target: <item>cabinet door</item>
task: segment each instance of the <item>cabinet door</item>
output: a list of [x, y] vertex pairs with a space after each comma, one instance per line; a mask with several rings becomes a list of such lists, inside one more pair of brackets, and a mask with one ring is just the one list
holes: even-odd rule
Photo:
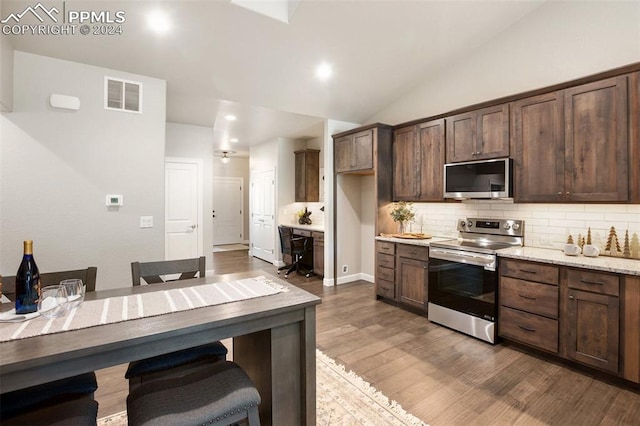
[[446, 162], [449, 163], [455, 162], [470, 161], [475, 159], [476, 145], [476, 127], [475, 112], [469, 112], [446, 118]]
[[360, 132], [353, 135], [353, 144], [351, 154], [352, 160], [350, 169], [355, 171], [373, 169], [373, 130], [368, 130], [366, 131]]
[[513, 102], [511, 110], [513, 115], [512, 126], [513, 145], [515, 150], [514, 156], [514, 169], [515, 188], [514, 198], [516, 202], [545, 202], [562, 201], [564, 197], [564, 179], [565, 173], [563, 95], [563, 91], [559, 91]]
[[568, 89], [565, 92], [566, 133], [565, 138], [567, 167], [565, 185], [568, 199], [572, 201], [627, 201], [629, 197], [628, 137], [627, 76], [621, 76]]
[[393, 200], [401, 200], [414, 201], [418, 198], [417, 179], [419, 175], [416, 142], [416, 126], [410, 126], [395, 131], [393, 145]]
[[427, 307], [428, 263], [424, 261], [399, 257], [398, 259], [396, 273], [396, 282], [398, 291], [399, 302], [422, 309], [426, 311]]
[[418, 126], [418, 157], [419, 159], [417, 176], [419, 176], [418, 187], [418, 198], [416, 201], [443, 201], [444, 183], [445, 138], [445, 120], [441, 119], [423, 123]]
[[305, 164], [306, 157], [304, 152], [295, 152], [295, 202], [302, 202], [306, 201], [306, 188], [306, 178], [305, 173], [306, 169]]
[[324, 241], [318, 241], [314, 239], [313, 254], [314, 252], [313, 267], [313, 272], [317, 275], [324, 276]]
[[612, 372], [618, 373], [619, 335], [619, 298], [602, 294], [598, 294], [571, 289], [565, 289], [565, 314], [562, 319], [564, 332], [563, 337], [564, 345], [567, 357], [576, 361]]
[[350, 171], [351, 167], [351, 157], [352, 139], [352, 135], [348, 135], [339, 138], [335, 140], [334, 146], [335, 164], [335, 169], [337, 173], [346, 172]]
[[474, 159], [489, 159], [509, 156], [509, 104], [503, 104], [478, 110], [477, 112], [476, 123], [477, 127], [476, 140], [476, 149]]

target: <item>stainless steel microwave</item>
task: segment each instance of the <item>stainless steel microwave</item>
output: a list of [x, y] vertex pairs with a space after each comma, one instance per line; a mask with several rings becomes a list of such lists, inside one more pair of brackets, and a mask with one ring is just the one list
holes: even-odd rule
[[503, 199], [513, 197], [512, 186], [512, 161], [508, 158], [495, 159], [479, 161], [445, 164], [444, 169], [444, 197], [458, 199]]

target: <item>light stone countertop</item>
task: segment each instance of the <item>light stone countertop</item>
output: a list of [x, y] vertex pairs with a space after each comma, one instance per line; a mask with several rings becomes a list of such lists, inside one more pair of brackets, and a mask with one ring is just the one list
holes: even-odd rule
[[320, 224], [302, 225], [298, 223], [285, 223], [280, 225], [287, 226], [293, 228], [305, 230], [307, 230], [319, 232], [324, 232], [324, 225]]
[[640, 260], [611, 257], [602, 256], [594, 257], [587, 257], [583, 255], [573, 256], [565, 255], [563, 251], [552, 249], [529, 247], [515, 247], [498, 250], [498, 257], [533, 261], [558, 265], [576, 267], [615, 273], [630, 275], [640, 276]]
[[427, 239], [406, 239], [402, 238], [388, 237], [377, 236], [374, 238], [378, 241], [384, 241], [389, 242], [406, 244], [420, 246], [428, 246], [431, 244], [429, 243], [445, 241], [455, 239], [451, 237], [434, 237]]

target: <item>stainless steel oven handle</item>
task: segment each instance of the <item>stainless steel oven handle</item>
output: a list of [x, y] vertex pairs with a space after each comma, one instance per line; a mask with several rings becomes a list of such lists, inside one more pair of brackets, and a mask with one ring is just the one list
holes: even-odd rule
[[496, 257], [492, 255], [454, 250], [450, 250], [431, 247], [429, 251], [429, 257], [431, 258], [454, 262], [474, 265], [483, 267], [485, 270], [495, 271], [496, 263]]

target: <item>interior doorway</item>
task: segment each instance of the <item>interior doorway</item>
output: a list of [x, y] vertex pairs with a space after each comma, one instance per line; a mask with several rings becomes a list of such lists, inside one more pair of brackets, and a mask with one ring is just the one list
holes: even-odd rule
[[251, 255], [272, 263], [275, 258], [275, 232], [274, 228], [275, 216], [275, 176], [274, 169], [260, 172], [251, 172], [250, 193], [251, 204], [250, 237], [251, 245], [250, 252]]
[[213, 177], [213, 205], [212, 209], [213, 231], [213, 245], [234, 244], [240, 244], [244, 239], [244, 231], [243, 227], [244, 221], [244, 210], [243, 206], [244, 192], [243, 178], [239, 177]]

